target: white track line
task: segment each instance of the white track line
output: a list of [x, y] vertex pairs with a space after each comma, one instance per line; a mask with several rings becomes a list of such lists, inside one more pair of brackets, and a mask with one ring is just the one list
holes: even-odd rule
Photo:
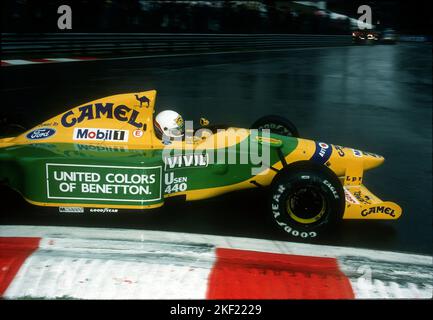
[[122, 57], [100, 58], [91, 59], [67, 58], [44, 58], [47, 62], [43, 62], [20, 59], [6, 60], [0, 60], [4, 63], [11, 65], [23, 65], [40, 64], [52, 62], [79, 62], [92, 61], [129, 60], [134, 59], [157, 58], [180, 57], [192, 56], [211, 55], [235, 54], [250, 53], [275, 52], [296, 51], [313, 50], [317, 50], [331, 48], [343, 48], [352, 47], [349, 45], [344, 46], [336, 46], [318, 47], [296, 48], [269, 49], [255, 50], [245, 50], [229, 51], [207, 52], [184, 53], [174, 54], [160, 54], [148, 55], [132, 56]]
[[81, 59], [65, 58], [45, 58], [45, 60], [56, 62], [67, 62], [82, 61]]
[[29, 60], [19, 59], [14, 59], [12, 60], [1, 60], [1, 61], [11, 65], [21, 65], [36, 64], [40, 64], [44, 62], [38, 62]]
[[159, 54], [151, 55], [144, 55], [138, 56], [120, 57], [104, 58], [100, 60], [122, 60], [137, 59], [150, 58], [154, 58], [163, 57], [161, 58], [170, 57], [195, 56], [206, 55], [236, 54], [242, 53], [273, 52], [297, 51], [313, 50], [317, 50], [331, 48], [343, 48], [352, 47], [349, 45], [345, 46], [338, 46], [318, 47], [296, 48], [269, 49], [255, 50], [246, 50], [228, 51], [206, 52], [189, 53], [179, 54], [167, 54], [157, 55]]

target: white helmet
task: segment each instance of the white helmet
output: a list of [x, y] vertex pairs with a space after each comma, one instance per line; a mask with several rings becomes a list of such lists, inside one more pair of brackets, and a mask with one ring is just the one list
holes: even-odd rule
[[155, 118], [154, 123], [155, 131], [158, 137], [161, 138], [164, 136], [171, 138], [178, 138], [183, 136], [184, 130], [184, 122], [182, 116], [176, 112], [171, 110], [166, 110], [159, 113]]

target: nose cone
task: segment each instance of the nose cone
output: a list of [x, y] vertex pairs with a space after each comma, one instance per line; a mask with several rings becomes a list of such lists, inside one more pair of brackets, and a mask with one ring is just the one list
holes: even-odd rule
[[363, 152], [363, 160], [364, 170], [368, 170], [379, 166], [383, 163], [385, 159], [383, 156], [367, 152]]

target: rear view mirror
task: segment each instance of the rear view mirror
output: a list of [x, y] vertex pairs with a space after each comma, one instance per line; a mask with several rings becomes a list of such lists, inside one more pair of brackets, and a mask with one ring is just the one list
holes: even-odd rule
[[209, 121], [209, 120], [203, 117], [201, 117], [200, 120], [200, 124], [203, 128], [204, 127], [208, 126], [210, 122]]

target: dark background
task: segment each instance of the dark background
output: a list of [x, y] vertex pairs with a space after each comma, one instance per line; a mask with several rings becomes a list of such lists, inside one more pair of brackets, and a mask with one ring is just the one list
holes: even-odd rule
[[[290, 1], [267, 0], [253, 1], [242, 1], [220, 0], [206, 1], [118, 0], [1, 0], [2, 20], [1, 24], [2, 32], [57, 32], [57, 8], [63, 4], [70, 5], [73, 13], [73, 32], [163, 32], [250, 33], [303, 33], [326, 34], [348, 34], [350, 27], [346, 20], [333, 20], [323, 14], [316, 8], [310, 9]], [[363, 4], [370, 5], [373, 11], [373, 22], [379, 28], [392, 27], [402, 34], [414, 35], [419, 34], [431, 35], [432, 25], [432, 1], [421, 0], [413, 1], [366, 1], [328, 0], [327, 10], [357, 18], [357, 7]]]

